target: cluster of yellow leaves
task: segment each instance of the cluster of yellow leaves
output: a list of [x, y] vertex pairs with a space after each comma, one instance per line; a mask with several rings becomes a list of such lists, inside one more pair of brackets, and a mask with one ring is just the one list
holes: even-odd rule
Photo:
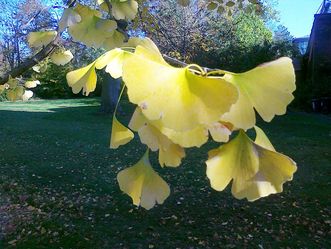
[[26, 101], [33, 97], [33, 92], [30, 90], [25, 89], [34, 88], [41, 83], [37, 80], [26, 81], [23, 85], [21, 84], [20, 84], [19, 80], [15, 78], [9, 77], [9, 80], [4, 85], [0, 85], [0, 94], [5, 94], [5, 97], [10, 101], [14, 101], [21, 100]]
[[72, 14], [70, 15], [80, 15], [80, 21], [72, 23], [68, 28], [69, 33], [75, 41], [81, 42], [88, 46], [98, 48], [102, 47], [107, 49], [111, 49], [117, 46], [122, 44], [124, 40], [124, 36], [116, 30], [117, 26], [116, 21], [102, 18], [102, 13], [96, 10], [91, 9], [87, 6], [78, 4], [71, 10]]
[[[221, 0], [208, 0], [207, 3], [207, 9], [211, 11], [216, 11], [220, 14], [228, 13], [226, 14], [231, 17], [235, 9], [242, 10], [249, 4], [252, 4], [256, 9], [260, 8], [260, 2], [257, 0], [247, 0], [249, 1], [241, 0], [225, 0], [227, 1]], [[184, 7], [190, 6], [191, 0], [177, 0], [178, 4], [179, 4]]]
[[[295, 80], [293, 67], [290, 58], [283, 58], [267, 63], [247, 72], [239, 74], [223, 71], [207, 73], [195, 65], [179, 68], [169, 65], [151, 40], [133, 38], [124, 46], [136, 49], [115, 49], [106, 53], [86, 67], [68, 73], [67, 80], [75, 93], [82, 91], [87, 94], [95, 89], [97, 78], [95, 69], [104, 69], [115, 78], [122, 77], [126, 87], [129, 100], [137, 106], [129, 124], [130, 130], [114, 116], [111, 137], [111, 148], [116, 148], [127, 143], [133, 139], [134, 135], [133, 131], [137, 132], [142, 143], [153, 151], [158, 151], [160, 166], [178, 167], [185, 156], [185, 148], [200, 146], [208, 141], [209, 135], [214, 141], [226, 143], [217, 149], [210, 151], [207, 163], [207, 175], [214, 190], [222, 191], [232, 179], [232, 193], [238, 199], [246, 198], [250, 201], [275, 193], [281, 192], [284, 182], [291, 180], [296, 168], [295, 163], [289, 158], [275, 151], [263, 131], [255, 126], [255, 109], [265, 121], [271, 121], [275, 115], [282, 115], [293, 98], [292, 93], [295, 89]], [[131, 197], [134, 203], [148, 209], [161, 202], [169, 195], [169, 187], [151, 167], [147, 153], [136, 165], [119, 172], [118, 179], [121, 189]], [[245, 134], [245, 130], [255, 127], [257, 135], [255, 143]], [[238, 135], [228, 143], [231, 133], [239, 129]]]
[[[128, 20], [133, 20], [135, 17], [138, 11], [138, 4], [136, 1], [132, 0], [110, 0], [111, 8], [111, 12], [115, 19], [119, 20], [123, 19]], [[97, 0], [98, 3], [103, 10], [108, 11], [108, 7], [105, 1], [103, 0]]]

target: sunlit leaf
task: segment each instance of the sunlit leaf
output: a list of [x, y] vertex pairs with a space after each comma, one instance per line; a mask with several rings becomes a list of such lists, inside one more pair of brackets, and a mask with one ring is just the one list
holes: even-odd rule
[[21, 100], [24, 93], [24, 91], [25, 91], [23, 86], [18, 86], [13, 89], [11, 89], [7, 90], [6, 95], [7, 99], [10, 101], [12, 101]]
[[122, 77], [122, 72], [123, 62], [126, 56], [130, 55], [125, 51], [121, 49], [117, 48], [107, 52], [99, 58], [96, 61], [96, 68], [98, 69], [102, 69], [106, 67], [105, 71], [109, 73], [113, 78], [117, 79], [121, 77]]
[[57, 32], [55, 31], [42, 31], [38, 32], [30, 32], [28, 36], [28, 42], [30, 47], [35, 48], [45, 46], [47, 45], [54, 40], [57, 35]]
[[124, 34], [116, 30], [113, 33], [113, 35], [105, 40], [102, 46], [104, 48], [107, 50], [113, 49], [114, 48], [118, 48], [122, 46], [124, 42], [125, 38]]
[[70, 62], [73, 58], [73, 56], [69, 49], [65, 51], [61, 49], [59, 49], [51, 54], [50, 58], [53, 63], [57, 65], [64, 65]]
[[162, 204], [165, 200], [170, 194], [170, 189], [168, 185], [153, 169], [150, 163], [149, 159], [149, 155], [148, 150], [139, 162], [133, 166], [123, 170], [118, 173], [117, 178], [120, 188], [120, 189], [131, 197], [133, 201], [133, 204], [139, 206], [139, 205], [148, 210], [154, 207], [156, 203]]
[[68, 84], [72, 89], [73, 93], [77, 94], [78, 93], [82, 90], [84, 95], [88, 96], [91, 91], [92, 93], [95, 89], [97, 80], [97, 76], [95, 70], [95, 61], [87, 66], [70, 72], [66, 75], [66, 77]]
[[239, 91], [239, 99], [237, 103], [233, 105], [229, 113], [225, 114], [221, 119], [232, 123], [238, 128], [247, 129], [252, 128], [255, 124], [255, 117], [254, 108], [265, 121], [271, 121], [275, 115], [281, 115], [285, 114], [287, 105], [294, 99], [292, 94], [295, 89], [295, 77], [294, 70], [291, 59], [283, 57], [275, 61], [263, 64], [250, 71], [244, 73], [238, 74], [226, 72], [223, 78], [238, 87]]
[[22, 95], [22, 99], [23, 101], [27, 101], [31, 98], [33, 97], [33, 92], [30, 90], [25, 90], [24, 94]]
[[181, 164], [181, 160], [185, 157], [185, 153], [184, 149], [180, 146], [174, 143], [166, 136], [160, 132], [160, 130], [147, 120], [139, 109], [138, 107], [130, 120], [129, 127], [138, 132], [140, 139], [142, 143], [147, 145], [152, 151], [159, 151], [159, 162], [161, 166], [177, 167]]
[[165, 128], [159, 120], [152, 121], [150, 120], [147, 121], [146, 117], [142, 113], [140, 108], [136, 108], [136, 109], [132, 117], [130, 122], [129, 127], [135, 131], [137, 131], [143, 126], [148, 123], [154, 127], [174, 143], [179, 145], [184, 148], [195, 147], [199, 147], [208, 141], [208, 131], [205, 127], [201, 126], [191, 130], [179, 132], [173, 130], [168, 128]]
[[217, 122], [208, 126], [209, 130], [208, 128], [210, 134], [214, 141], [219, 142], [227, 142], [229, 139], [230, 134], [231, 136], [231, 130], [226, 126], [220, 122]]
[[81, 21], [77, 23], [71, 25], [68, 29], [70, 34], [75, 41], [83, 42], [85, 45], [97, 48], [104, 47], [108, 39], [112, 41], [115, 31], [117, 27], [117, 23], [113, 20], [108, 20], [101, 18], [101, 13], [86, 6], [81, 5], [77, 4], [74, 10], [76, 12], [81, 16]]
[[[98, 69], [102, 69], [106, 67], [105, 71], [109, 73], [112, 77], [116, 79], [122, 77], [123, 67], [124, 60], [129, 57], [132, 53], [130, 53], [122, 49], [116, 48], [107, 52], [100, 57], [96, 60], [96, 68]], [[158, 49], [154, 43], [148, 38], [139, 38], [133, 37], [135, 38], [130, 38], [128, 42], [123, 45], [125, 47], [130, 47], [134, 48], [138, 46], [139, 45], [146, 48], [152, 50], [150, 51], [154, 51], [157, 56], [161, 56]]]
[[8, 85], [10, 89], [13, 89], [17, 87], [19, 82], [18, 79], [14, 78], [13, 79], [10, 75], [9, 78], [7, 82], [7, 86]]
[[128, 89], [128, 95], [131, 102], [139, 105], [146, 117], [150, 120], [160, 120], [163, 126], [178, 131], [182, 131], [194, 129], [199, 125], [210, 124], [218, 121], [222, 114], [228, 111], [231, 105], [237, 101], [237, 90], [230, 84], [223, 79], [209, 78], [197, 75], [193, 73], [187, 68], [176, 68], [171, 66], [164, 61], [161, 56], [142, 47], [138, 46], [134, 55], [125, 60], [123, 67], [123, 79]]
[[251, 201], [276, 193], [282, 192], [282, 187], [285, 182], [291, 180], [296, 169], [296, 165], [291, 159], [284, 155], [260, 146], [249, 139], [247, 135], [241, 130], [235, 139], [215, 150], [210, 151], [207, 163], [207, 175], [210, 180], [212, 188], [221, 192], [233, 179], [232, 188], [232, 193], [236, 198], [241, 199], [246, 198]]
[[132, 131], [131, 131], [117, 120], [118, 119], [114, 116], [113, 118], [112, 127], [110, 144], [110, 148], [115, 149], [122, 145], [123, 145], [131, 141], [134, 137], [134, 135]]
[[[132, 0], [110, 0], [111, 5], [112, 9], [112, 14], [116, 20], [123, 20], [125, 19], [128, 20], [133, 20], [135, 17], [138, 11], [138, 4], [136, 1]], [[98, 2], [103, 10], [108, 11], [108, 7], [104, 0], [98, 0]]]
[[256, 134], [255, 143], [271, 151], [275, 151], [275, 149], [266, 135], [261, 128], [260, 128], [256, 126], [254, 127]]
[[68, 26], [71, 26], [75, 24], [80, 22], [81, 20], [81, 16], [76, 12], [75, 12], [73, 8], [69, 8], [65, 9], [61, 18], [59, 22], [59, 32], [61, 32], [65, 30]]
[[40, 86], [40, 81], [38, 80], [33, 80], [29, 81], [26, 81], [24, 85], [26, 88], [34, 88], [38, 86], [39, 84]]
[[143, 47], [147, 49], [151, 52], [154, 52], [157, 56], [161, 57], [161, 56], [160, 52], [158, 48], [155, 44], [150, 38], [146, 37], [143, 38], [139, 37], [132, 37], [128, 40], [129, 41], [122, 46], [135, 48], [138, 46], [139, 46]]

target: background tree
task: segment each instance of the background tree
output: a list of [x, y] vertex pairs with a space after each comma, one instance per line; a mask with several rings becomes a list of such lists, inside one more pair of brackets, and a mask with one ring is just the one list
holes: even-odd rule
[[32, 53], [27, 43], [26, 37], [28, 33], [34, 31], [54, 28], [58, 20], [56, 20], [50, 11], [50, 8], [45, 5], [39, 0], [26, 0], [24, 1], [1, 1], [0, 3], [3, 8], [0, 17], [1, 28], [0, 31], [0, 52], [2, 55], [2, 60], [1, 71], [6, 71], [11, 70], [16, 67]]

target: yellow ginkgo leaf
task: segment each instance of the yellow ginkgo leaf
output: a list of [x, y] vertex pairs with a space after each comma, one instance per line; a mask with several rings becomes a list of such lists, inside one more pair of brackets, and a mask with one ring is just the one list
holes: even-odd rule
[[24, 85], [26, 88], [34, 88], [38, 86], [39, 84], [40, 86], [40, 81], [38, 80], [33, 80], [29, 81], [26, 81]]
[[[115, 48], [107, 52], [100, 57], [96, 60], [96, 68], [98, 69], [102, 69], [106, 67], [105, 71], [109, 73], [112, 77], [116, 79], [122, 77], [123, 67], [123, 63], [125, 59], [129, 57], [129, 56], [133, 54], [124, 50], [119, 48]], [[129, 41], [122, 46], [129, 48], [134, 48], [138, 46], [139, 45], [148, 49], [152, 51], [154, 51], [157, 56], [161, 56], [158, 49], [154, 43], [148, 38], [140, 38], [134, 37], [129, 39]]]
[[261, 128], [260, 128], [256, 126], [254, 127], [256, 134], [255, 143], [271, 151], [275, 151], [275, 149], [274, 147], [266, 135]]
[[193, 73], [187, 68], [176, 68], [169, 65], [159, 56], [143, 47], [137, 46], [135, 54], [124, 60], [123, 71], [123, 78], [128, 90], [128, 95], [131, 102], [136, 104], [141, 108], [144, 115], [150, 120], [159, 120], [164, 127], [178, 131], [185, 131], [194, 129], [201, 125], [207, 125], [219, 121], [221, 115], [228, 111], [233, 103], [237, 101], [237, 90], [234, 86], [222, 79], [216, 78], [204, 77]]
[[130, 128], [138, 132], [138, 134], [142, 143], [147, 145], [152, 151], [159, 151], [159, 162], [161, 166], [177, 167], [181, 164], [181, 160], [185, 157], [185, 153], [184, 149], [180, 146], [176, 144], [163, 134], [144, 117], [139, 108], [137, 108], [129, 124]]
[[[112, 9], [111, 8], [113, 17], [118, 20], [124, 19], [129, 20], [133, 20], [135, 17], [138, 11], [138, 4], [136, 1], [132, 0], [110, 0], [111, 5]], [[103, 10], [108, 11], [108, 7], [104, 0], [98, 0], [98, 2]]]
[[25, 90], [24, 94], [22, 95], [22, 99], [23, 101], [27, 101], [31, 98], [33, 97], [33, 92], [30, 90]]
[[[212, 188], [221, 192], [233, 179], [232, 188], [232, 193], [236, 198], [241, 199], [246, 198], [251, 201], [276, 193], [282, 192], [282, 187], [285, 182], [291, 180], [296, 169], [296, 165], [289, 157], [261, 146], [249, 139], [242, 129], [236, 138], [217, 149], [210, 152], [208, 161], [206, 162], [207, 166], [207, 175], [210, 180]], [[258, 139], [266, 144], [265, 138], [267, 138], [263, 132], [263, 139]], [[262, 132], [259, 129], [257, 133]]]
[[208, 141], [208, 130], [201, 126], [191, 130], [187, 131], [179, 132], [163, 127], [160, 121], [156, 120], [157, 121], [151, 121], [146, 119], [146, 118], [141, 111], [141, 109], [137, 107], [130, 121], [129, 126], [132, 130], [137, 131], [144, 125], [148, 123], [154, 127], [160, 132], [164, 135], [175, 144], [177, 144], [182, 147], [186, 148], [195, 147], [199, 147]]
[[59, 32], [60, 32], [64, 31], [67, 27], [75, 24], [81, 21], [81, 16], [76, 12], [75, 12], [73, 8], [68, 8], [66, 9], [65, 9], [59, 22]]
[[116, 79], [122, 77], [122, 71], [123, 63], [124, 59], [128, 56], [130, 56], [130, 53], [118, 48], [117, 48], [107, 52], [100, 57], [96, 60], [96, 68], [99, 69], [106, 67], [105, 71], [109, 73], [112, 77]]
[[267, 123], [272, 120], [275, 115], [283, 115], [286, 111], [287, 106], [294, 98], [292, 94], [296, 87], [294, 69], [290, 58], [283, 57], [277, 60], [263, 64], [247, 72], [238, 74], [226, 72], [223, 78], [238, 87], [240, 93], [238, 102], [232, 106], [230, 112], [225, 114], [221, 119], [232, 123], [238, 128], [247, 129], [252, 128], [255, 124], [255, 117], [254, 108]]
[[131, 197], [133, 201], [133, 204], [139, 206], [139, 205], [148, 210], [154, 207], [156, 203], [163, 204], [165, 200], [170, 194], [170, 189], [168, 185], [153, 169], [150, 163], [149, 159], [149, 155], [148, 150], [143, 157], [138, 163], [133, 166], [123, 170], [118, 173], [117, 178], [120, 188], [120, 189]]
[[117, 120], [118, 119], [114, 116], [113, 118], [111, 135], [110, 146], [111, 149], [116, 149], [120, 146], [125, 144], [131, 141], [134, 137], [134, 135], [132, 131], [131, 131]]
[[66, 75], [66, 77], [68, 84], [72, 89], [73, 93], [77, 94], [78, 93], [83, 89], [83, 94], [87, 96], [89, 95], [89, 93], [94, 91], [96, 86], [97, 78], [97, 76], [95, 70], [95, 61], [87, 66], [70, 72]]
[[47, 45], [54, 40], [57, 35], [57, 32], [55, 31], [42, 31], [38, 32], [30, 32], [28, 36], [28, 42], [30, 47], [35, 48], [45, 46]]
[[120, 31], [115, 30], [112, 35], [111, 37], [106, 38], [102, 46], [104, 48], [107, 50], [108, 50], [121, 47], [124, 43], [124, 41], [126, 38], [123, 33], [119, 32]]
[[24, 91], [25, 91], [23, 86], [18, 86], [12, 89], [10, 89], [6, 92], [6, 96], [8, 100], [13, 101], [19, 100], [23, 98], [22, 97], [24, 93]]
[[57, 65], [64, 65], [70, 62], [73, 58], [73, 56], [70, 50], [68, 50], [64, 51], [60, 49], [51, 54], [50, 58], [53, 63]]
[[19, 82], [17, 78], [12, 78], [10, 75], [9, 78], [6, 84], [10, 87], [7, 88], [13, 89], [17, 87]]
[[68, 29], [69, 33], [75, 41], [81, 42], [88, 46], [99, 48], [104, 46], [104, 44], [108, 38], [112, 38], [117, 27], [117, 23], [113, 20], [108, 20], [100, 18], [102, 16], [100, 12], [92, 9], [87, 6], [82, 6], [84, 5], [77, 4], [74, 10], [76, 12], [80, 15], [81, 21], [77, 23], [71, 25]]
[[125, 47], [129, 47], [136, 48], [137, 46], [141, 46], [147, 49], [152, 52], [154, 51], [154, 53], [162, 59], [162, 57], [157, 46], [155, 44], [150, 38], [146, 37], [143, 38], [139, 37], [131, 37], [128, 41], [128, 42], [124, 44]]
[[220, 122], [217, 122], [213, 124], [208, 126], [208, 129], [210, 134], [214, 141], [219, 142], [228, 142], [229, 138], [230, 134], [231, 136], [231, 131], [227, 126]]
[[186, 156], [185, 151], [183, 148], [176, 144], [172, 143], [170, 143], [167, 147], [161, 146], [159, 149], [159, 162], [162, 167], [164, 166], [173, 167], [178, 167], [181, 163], [182, 159]]

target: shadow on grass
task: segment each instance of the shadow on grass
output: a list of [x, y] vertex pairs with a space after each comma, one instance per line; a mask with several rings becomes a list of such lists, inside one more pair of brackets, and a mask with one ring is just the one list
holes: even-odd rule
[[[10, 197], [10, 205], [18, 205], [19, 210], [30, 210], [29, 218], [19, 217], [12, 209], [5, 212], [15, 214], [11, 221], [14, 228], [7, 234], [3, 241], [3, 248], [195, 248], [301, 248], [329, 248], [328, 240], [330, 209], [330, 150], [331, 122], [329, 118], [317, 115], [293, 113], [285, 117], [277, 118], [273, 124], [261, 124], [277, 148], [297, 161], [299, 169], [292, 182], [286, 184], [284, 193], [259, 200], [253, 203], [237, 200], [232, 197], [229, 190], [219, 193], [211, 189], [205, 175], [205, 164], [208, 150], [217, 146], [215, 143], [208, 143], [200, 149], [189, 149], [181, 167], [174, 169], [162, 169], [157, 166], [155, 153], [152, 160], [154, 166], [171, 186], [172, 193], [165, 203], [149, 211], [133, 206], [129, 197], [122, 194], [117, 185], [116, 176], [119, 170], [135, 163], [142, 155], [145, 149], [136, 138], [132, 143], [113, 151], [108, 148], [111, 123], [111, 116], [97, 115], [98, 107], [93, 101], [76, 101], [39, 102], [37, 112], [34, 105], [0, 106], [0, 142], [0, 195]], [[119, 118], [126, 124], [129, 119], [129, 115], [120, 115]], [[132, 107], [124, 105], [125, 113], [131, 113]]]

